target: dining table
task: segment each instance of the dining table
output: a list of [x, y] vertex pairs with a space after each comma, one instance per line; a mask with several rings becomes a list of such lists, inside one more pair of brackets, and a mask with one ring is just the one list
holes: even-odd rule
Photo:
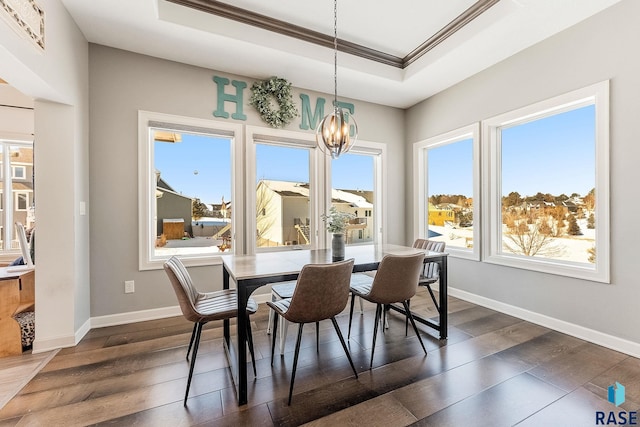
[[[265, 285], [285, 281], [296, 280], [304, 265], [330, 263], [334, 261], [331, 249], [296, 249], [284, 251], [262, 252], [254, 254], [226, 254], [221, 256], [223, 263], [223, 289], [231, 289], [233, 282], [237, 291], [237, 307], [238, 311], [235, 346], [233, 340], [229, 320], [224, 320], [224, 344], [237, 394], [238, 404], [242, 405], [248, 402], [248, 382], [246, 349], [247, 341], [247, 326], [248, 316], [244, 315], [246, 311], [248, 299], [255, 290]], [[436, 252], [393, 244], [348, 245], [345, 250], [345, 259], [354, 258], [353, 273], [375, 271], [385, 255], [407, 255], [421, 252], [425, 253], [425, 262], [435, 262], [439, 264], [440, 271], [439, 282], [439, 318], [424, 318], [412, 312], [416, 321], [435, 329], [439, 334], [440, 339], [447, 339], [447, 262], [448, 254], [444, 252]]]

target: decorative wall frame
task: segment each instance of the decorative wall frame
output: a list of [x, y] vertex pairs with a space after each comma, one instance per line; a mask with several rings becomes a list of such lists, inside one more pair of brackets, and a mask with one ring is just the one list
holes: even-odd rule
[[0, 16], [20, 35], [27, 38], [43, 51], [45, 48], [45, 16], [43, 8], [38, 5], [34, 0], [0, 0]]

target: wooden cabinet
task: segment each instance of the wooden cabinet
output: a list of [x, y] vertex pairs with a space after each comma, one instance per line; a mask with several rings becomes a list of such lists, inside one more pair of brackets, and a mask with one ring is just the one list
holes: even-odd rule
[[0, 357], [22, 354], [21, 333], [20, 326], [13, 316], [24, 311], [33, 310], [35, 306], [35, 270], [16, 272], [7, 272], [7, 268], [0, 268]]

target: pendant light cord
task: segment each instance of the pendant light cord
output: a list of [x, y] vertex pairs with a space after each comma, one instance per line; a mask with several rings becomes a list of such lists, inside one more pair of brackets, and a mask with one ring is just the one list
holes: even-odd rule
[[337, 39], [337, 0], [334, 0], [334, 108], [338, 107], [337, 106], [337, 54], [338, 50]]

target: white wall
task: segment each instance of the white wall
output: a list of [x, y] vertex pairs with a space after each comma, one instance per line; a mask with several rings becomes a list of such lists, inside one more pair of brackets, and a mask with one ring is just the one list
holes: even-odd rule
[[[638, 233], [633, 228], [640, 205], [636, 183], [640, 182], [638, 163], [640, 156], [640, 128], [637, 124], [640, 110], [640, 59], [635, 50], [640, 34], [637, 18], [640, 14], [640, 1], [626, 0], [579, 24], [494, 66], [411, 108], [407, 113], [407, 161], [411, 156], [413, 143], [480, 120], [607, 79], [611, 79], [610, 105], [611, 119], [610, 143], [611, 181], [611, 281], [609, 285], [458, 259], [450, 260], [450, 286], [479, 297], [483, 302], [513, 309], [572, 331], [591, 335], [604, 343], [613, 336], [615, 345], [627, 346], [626, 350], [640, 354], [640, 338], [639, 319], [640, 284], [637, 273]], [[408, 207], [407, 224], [411, 224], [419, 206], [411, 199], [414, 173], [409, 160], [406, 174]], [[417, 236], [409, 225], [406, 236], [408, 242]]]
[[[97, 317], [176, 306], [175, 296], [163, 270], [138, 271], [137, 112], [143, 110], [214, 120], [233, 120], [215, 118], [212, 114], [216, 107], [216, 87], [211, 78], [216, 75], [247, 82], [248, 86], [244, 93], [244, 112], [249, 118], [240, 124], [267, 127], [248, 103], [252, 79], [186, 65], [92, 44], [90, 48], [90, 112], [91, 130], [90, 134], [91, 222], [91, 317]], [[389, 149], [389, 171], [395, 171], [404, 169], [404, 111], [368, 103], [354, 102], [361, 139], [385, 143], [394, 148]], [[404, 242], [404, 175], [396, 173], [388, 175], [389, 205], [396, 208], [390, 209], [389, 228], [389, 242]], [[190, 268], [195, 280], [213, 289], [222, 287], [222, 271], [220, 266]], [[124, 294], [124, 280], [135, 280], [135, 294]], [[299, 103], [298, 92], [307, 93], [314, 100], [318, 93], [294, 88], [294, 100]], [[299, 131], [299, 121], [294, 120], [286, 130]], [[229, 103], [226, 110], [232, 112]], [[319, 94], [328, 99], [329, 95]]]
[[44, 1], [45, 17], [46, 51], [42, 53], [29, 41], [18, 35], [4, 20], [0, 20], [0, 76], [21, 92], [34, 99], [35, 134], [36, 214], [38, 231], [36, 287], [36, 337], [34, 351], [75, 344], [89, 320], [89, 217], [77, 215], [80, 202], [88, 200], [88, 45], [82, 34], [58, 0]]

